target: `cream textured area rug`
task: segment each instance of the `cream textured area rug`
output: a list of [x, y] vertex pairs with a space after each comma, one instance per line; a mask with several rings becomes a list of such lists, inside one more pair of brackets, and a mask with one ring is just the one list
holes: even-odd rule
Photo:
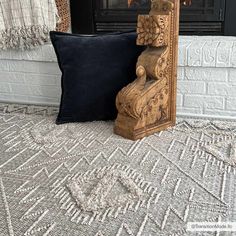
[[135, 142], [127, 140], [113, 134], [113, 122], [100, 122], [72, 124], [56, 126], [54, 122], [57, 109], [53, 108], [0, 104], [0, 236], [22, 236], [26, 235], [49, 236], [153, 236], [216, 235], [236, 235], [236, 232], [222, 232], [194, 233], [186, 232], [186, 222], [205, 221], [215, 222], [226, 221], [236, 221], [236, 141], [235, 137], [236, 123], [198, 120], [179, 120], [178, 125], [174, 128]]

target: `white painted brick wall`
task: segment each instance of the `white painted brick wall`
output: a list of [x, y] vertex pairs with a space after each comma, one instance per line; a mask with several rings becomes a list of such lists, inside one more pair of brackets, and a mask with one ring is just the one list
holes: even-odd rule
[[177, 90], [178, 94], [177, 99], [177, 111], [179, 115], [224, 118], [232, 119], [236, 120], [236, 37], [204, 37], [194, 36], [192, 37], [180, 37], [179, 50], [178, 86]]
[[45, 104], [58, 105], [59, 103], [61, 90], [60, 85], [60, 79], [61, 73], [58, 66], [56, 62], [56, 57], [52, 46], [49, 44], [44, 46], [37, 49], [25, 52], [17, 51], [2, 51], [0, 54], [0, 101], [13, 102], [27, 103], [38, 104]]
[[[177, 111], [178, 115], [195, 116], [218, 117], [236, 119], [236, 38], [232, 37], [188, 36], [181, 36], [179, 44], [179, 58], [177, 98]], [[0, 54], [0, 101], [40, 104], [45, 104], [58, 105], [61, 91], [60, 86], [60, 78], [61, 74], [56, 61], [56, 57], [52, 46], [49, 44], [34, 50], [26, 52], [12, 51], [2, 51]]]

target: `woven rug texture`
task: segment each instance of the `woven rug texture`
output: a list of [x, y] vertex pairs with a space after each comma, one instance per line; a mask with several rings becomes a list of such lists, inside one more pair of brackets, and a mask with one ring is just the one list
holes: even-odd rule
[[236, 123], [221, 121], [179, 119], [176, 127], [168, 130], [134, 142], [113, 134], [113, 122], [98, 122], [67, 124], [58, 126], [54, 124], [58, 109], [54, 107], [33, 106], [9, 104], [0, 104], [0, 236], [24, 236], [28, 235], [45, 236], [193, 236], [235, 236], [236, 232], [186, 232], [186, 226], [188, 222], [209, 222], [236, 221]]

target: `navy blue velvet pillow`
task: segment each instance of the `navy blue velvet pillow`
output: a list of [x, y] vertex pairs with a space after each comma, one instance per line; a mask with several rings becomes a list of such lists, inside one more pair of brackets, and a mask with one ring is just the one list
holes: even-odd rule
[[131, 82], [136, 78], [135, 70], [137, 59], [144, 48], [136, 45], [136, 33], [121, 33], [101, 35], [91, 35], [91, 36], [71, 34], [56, 32], [50, 32], [51, 40], [57, 55], [59, 66], [62, 72], [62, 94], [60, 108], [56, 123], [59, 124], [70, 122], [79, 122], [99, 120], [111, 120], [116, 118], [117, 114], [115, 103], [115, 99], [118, 92], [125, 86]]

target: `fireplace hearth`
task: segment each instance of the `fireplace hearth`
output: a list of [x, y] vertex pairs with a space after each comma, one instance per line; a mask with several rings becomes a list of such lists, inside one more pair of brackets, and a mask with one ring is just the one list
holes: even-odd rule
[[[150, 4], [151, 0], [89, 0], [83, 1], [71, 0], [72, 22], [72, 28], [74, 33], [99, 33], [117, 31], [134, 30], [136, 27], [137, 18], [138, 14], [147, 14], [150, 8]], [[236, 21], [236, 15], [233, 9], [236, 9], [236, 0], [192, 0], [192, 4], [189, 6], [181, 6], [180, 23], [180, 34], [185, 35], [236, 35], [236, 30], [233, 23]]]

